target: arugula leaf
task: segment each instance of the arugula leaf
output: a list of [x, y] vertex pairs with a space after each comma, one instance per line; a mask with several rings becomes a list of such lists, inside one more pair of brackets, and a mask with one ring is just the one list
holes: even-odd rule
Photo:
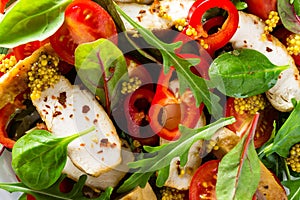
[[[85, 175], [81, 176], [78, 181], [79, 182], [75, 183], [72, 189], [69, 193], [62, 193], [59, 188], [61, 183], [66, 176], [64, 173], [52, 186], [46, 189], [40, 190], [35, 190], [28, 187], [25, 184], [21, 183], [0, 183], [0, 188], [10, 192], [21, 192], [25, 193], [20, 197], [20, 199], [24, 199], [26, 200], [26, 194], [29, 194], [35, 197], [36, 200], [51, 200], [55, 199], [72, 200], [87, 200], [90, 198], [85, 197], [82, 192], [82, 189], [84, 185], [87, 178], [87, 176]], [[113, 188], [109, 187], [98, 198], [93, 198], [96, 200], [109, 200], [112, 192]]]
[[127, 66], [126, 61], [122, 53], [116, 45], [107, 39], [102, 38], [93, 42], [81, 44], [76, 48], [75, 53], [75, 65], [78, 75], [89, 90], [99, 97], [102, 104], [106, 109], [107, 113], [110, 113], [111, 104], [111, 100], [115, 99], [115, 104], [118, 98], [114, 95], [118, 95], [116, 88], [121, 81], [128, 78], [127, 73]]
[[53, 135], [45, 130], [33, 130], [19, 139], [17, 141], [14, 146], [12, 150], [12, 167], [16, 174], [23, 183], [30, 188], [39, 190], [47, 188], [56, 182], [60, 176], [63, 169], [65, 165], [67, 158], [67, 148], [68, 144], [77, 138], [94, 130], [96, 128], [92, 127], [77, 134], [70, 135], [70, 136], [59, 138]]
[[175, 54], [175, 50], [182, 46], [182, 42], [170, 43], [166, 43], [158, 39], [151, 31], [146, 29], [137, 23], [133, 20], [115, 3], [115, 7], [122, 17], [127, 21], [142, 35], [144, 40], [149, 44], [158, 49], [161, 53], [163, 59], [163, 63], [165, 74], [169, 69], [172, 65], [176, 70], [180, 84], [180, 91], [181, 93], [188, 88], [192, 91], [195, 97], [196, 101], [196, 105], [199, 106], [201, 102], [204, 102], [208, 110], [214, 117], [219, 118], [222, 114], [222, 107], [219, 103], [220, 98], [216, 95], [210, 92], [204, 79], [200, 77], [195, 75], [189, 68], [199, 63], [199, 59], [187, 59], [181, 58]]
[[149, 151], [147, 158], [143, 158], [134, 162], [128, 163], [128, 167], [138, 169], [122, 184], [118, 190], [118, 192], [125, 192], [135, 188], [137, 185], [143, 187], [150, 177], [154, 172], [158, 171], [158, 185], [163, 185], [168, 177], [165, 173], [169, 173], [168, 167], [169, 167], [171, 160], [175, 157], [180, 157], [181, 159], [180, 165], [183, 166], [186, 164], [187, 158], [181, 158], [183, 154], [185, 157], [189, 154], [186, 153], [195, 142], [202, 139], [209, 140], [212, 136], [218, 129], [234, 122], [236, 120], [232, 117], [228, 118], [223, 118], [203, 127], [196, 129], [191, 129], [183, 126], [179, 126], [180, 132], [182, 133], [181, 137], [177, 140], [171, 143], [166, 144], [159, 148], [155, 147], [154, 148], [148, 147], [144, 149]]
[[300, 179], [295, 179], [297, 180], [291, 180], [283, 181], [282, 184], [288, 188], [289, 188], [289, 192], [288, 197], [289, 200], [299, 200], [300, 198]]
[[0, 24], [0, 46], [3, 47], [10, 48], [33, 41], [38, 40], [43, 40], [54, 34], [59, 27], [63, 24], [64, 18], [64, 11], [66, 7], [72, 0], [45, 0], [41, 1], [23, 0], [19, 0], [16, 4], [11, 10], [7, 12]]
[[289, 151], [291, 147], [295, 144], [300, 142], [300, 133], [299, 135], [300, 129], [300, 125], [298, 120], [300, 117], [300, 103], [299, 101], [296, 105], [288, 118], [278, 131], [276, 135], [275, 136], [274, 141], [269, 146], [264, 149], [264, 153], [268, 156], [271, 154], [276, 152], [279, 155], [283, 157], [287, 157], [289, 155]]
[[248, 7], [247, 3], [239, 0], [232, 0], [232, 1], [236, 7], [238, 11], [239, 10], [243, 10], [247, 8]]
[[255, 149], [253, 139], [259, 115], [255, 115], [255, 116], [251, 126], [238, 144], [228, 153], [224, 156], [219, 164], [218, 169], [218, 177], [216, 185], [216, 191], [217, 199], [229, 199], [233, 200], [244, 199], [252, 199], [253, 195], [257, 189], [260, 179], [260, 164], [258, 156]]
[[239, 50], [236, 50], [222, 54], [214, 60], [209, 69], [209, 74], [212, 84], [220, 91], [225, 95], [240, 98], [244, 98], [255, 95], [260, 94], [266, 91], [275, 85], [279, 75], [282, 71], [288, 68], [288, 65], [284, 66], [275, 66], [268, 60], [266, 56], [259, 52], [255, 50], [249, 49], [243, 49]]
[[297, 17], [294, 13], [294, 7], [292, 6], [288, 0], [278, 0], [277, 3], [278, 14], [279, 14], [281, 21], [283, 24], [285, 28], [294, 33], [296, 33], [300, 34], [300, 23]]

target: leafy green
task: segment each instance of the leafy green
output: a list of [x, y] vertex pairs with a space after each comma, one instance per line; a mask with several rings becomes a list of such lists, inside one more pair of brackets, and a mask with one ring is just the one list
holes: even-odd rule
[[199, 59], [187, 59], [181, 58], [175, 54], [175, 50], [182, 46], [182, 42], [170, 43], [166, 43], [158, 39], [151, 31], [146, 29], [139, 24], [134, 21], [115, 3], [115, 6], [120, 15], [134, 27], [148, 44], [159, 50], [162, 56], [163, 60], [164, 71], [167, 72], [172, 65], [176, 70], [180, 84], [180, 91], [181, 93], [188, 88], [192, 91], [195, 97], [196, 101], [196, 105], [199, 106], [202, 101], [205, 104], [209, 112], [218, 119], [222, 114], [222, 108], [219, 102], [220, 98], [216, 95], [210, 92], [209, 88], [208, 88], [204, 79], [200, 77], [195, 75], [189, 68], [199, 63]]
[[12, 150], [12, 167], [16, 174], [23, 183], [27, 186], [33, 189], [39, 190], [44, 189], [49, 187], [57, 181], [60, 176], [63, 169], [65, 165], [67, 158], [67, 148], [68, 144], [77, 138], [94, 130], [96, 128], [92, 127], [93, 128], [88, 129], [77, 134], [75, 134], [65, 137], [59, 138], [53, 135], [45, 130], [33, 130], [24, 136], [19, 139], [15, 144]]
[[288, 66], [275, 66], [268, 60], [266, 56], [259, 52], [255, 50], [249, 49], [243, 49], [239, 50], [236, 50], [222, 54], [214, 60], [209, 69], [209, 74], [212, 84], [220, 91], [225, 95], [234, 97], [243, 98], [260, 94], [266, 91], [275, 85], [279, 75], [282, 71], [288, 68]]
[[[300, 34], [300, 26], [299, 19], [298, 21], [296, 14], [295, 16], [293, 5], [292, 6], [288, 0], [278, 0], [277, 3], [278, 13], [280, 17], [281, 21], [285, 28], [294, 33], [296, 33]], [[297, 1], [296, 5], [298, 3]]]
[[168, 177], [169, 170], [167, 170], [170, 164], [171, 160], [175, 157], [180, 157], [180, 165], [183, 166], [186, 164], [189, 149], [195, 142], [201, 139], [209, 140], [212, 136], [218, 129], [234, 122], [236, 120], [233, 118], [222, 118], [217, 121], [210, 124], [206, 126], [196, 129], [191, 129], [183, 126], [179, 126], [180, 130], [182, 134], [178, 140], [163, 146], [159, 147], [153, 147], [147, 146], [144, 150], [148, 151], [147, 158], [143, 158], [134, 162], [128, 163], [129, 167], [137, 170], [123, 183], [118, 190], [118, 192], [125, 192], [130, 190], [134, 188], [139, 185], [139, 186], [143, 187], [150, 177], [154, 172], [158, 171], [157, 184], [159, 186], [163, 185]]
[[116, 45], [109, 40], [102, 38], [93, 42], [81, 44], [76, 48], [75, 53], [75, 65], [78, 75], [89, 90], [99, 97], [102, 104], [107, 109], [107, 113], [111, 113], [108, 109], [111, 107], [111, 100], [115, 99], [116, 92], [116, 88], [121, 81], [127, 78], [127, 64], [123, 54]]
[[279, 155], [283, 157], [287, 157], [289, 155], [289, 151], [291, 147], [295, 144], [300, 142], [300, 133], [299, 135], [300, 129], [299, 119], [300, 117], [300, 103], [298, 102], [295, 106], [289, 117], [281, 127], [275, 136], [274, 141], [269, 146], [265, 148], [264, 152], [267, 156], [271, 154], [276, 152]]
[[20, 0], [11, 10], [7, 12], [4, 18], [0, 24], [0, 46], [10, 48], [32, 41], [39, 40], [43, 40], [54, 34], [57, 29], [61, 26], [64, 20], [64, 11], [66, 7], [72, 0], [46, 0], [40, 1], [24, 0]]
[[300, 0], [293, 0], [292, 2], [294, 9], [295, 13], [299, 16], [300, 16]]
[[7, 48], [0, 47], [0, 54], [7, 54], [7, 53], [9, 49]]
[[282, 184], [288, 188], [289, 188], [289, 192], [288, 199], [291, 200], [299, 200], [300, 198], [300, 179], [295, 179], [297, 180], [287, 180], [282, 182]]
[[248, 7], [247, 3], [239, 0], [232, 0], [232, 1], [236, 7], [238, 11], [239, 10], [243, 10], [247, 8]]
[[255, 120], [242, 139], [232, 150], [223, 157], [218, 167], [218, 177], [216, 185], [216, 191], [217, 199], [229, 199], [234, 200], [245, 199], [249, 199], [251, 200], [258, 186], [260, 179], [260, 164], [258, 156], [255, 149], [253, 139], [255, 132], [256, 126], [258, 119], [258, 115], [255, 115]]
[[[72, 189], [69, 193], [62, 193], [59, 188], [61, 183], [66, 176], [67, 175], [61, 175], [57, 181], [50, 187], [46, 189], [40, 190], [31, 189], [24, 184], [20, 182], [21, 183], [0, 183], [0, 188], [6, 190], [10, 192], [21, 192], [25, 193], [20, 197], [20, 199], [24, 199], [26, 200], [26, 194], [29, 194], [35, 197], [36, 200], [51, 200], [55, 199], [60, 200], [58, 199], [69, 200], [87, 200], [90, 198], [85, 197], [82, 192], [83, 187], [87, 178], [87, 176], [85, 175], [81, 176], [78, 181], [79, 182], [75, 183]], [[109, 187], [98, 198], [93, 198], [96, 200], [109, 200], [113, 189]]]

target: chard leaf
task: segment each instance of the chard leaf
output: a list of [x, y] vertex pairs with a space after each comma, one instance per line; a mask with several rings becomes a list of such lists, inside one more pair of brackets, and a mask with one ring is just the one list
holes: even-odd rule
[[300, 16], [300, 0], [293, 0], [293, 4], [296, 15]]
[[288, 197], [289, 200], [299, 200], [300, 198], [300, 179], [295, 179], [297, 180], [291, 180], [283, 181], [282, 184], [288, 188], [289, 188], [289, 192]]
[[54, 34], [56, 31], [62, 24], [64, 20], [64, 11], [66, 7], [72, 0], [45, 0], [41, 1], [23, 0], [19, 0], [15, 6], [11, 10], [6, 13], [4, 18], [0, 24], [0, 46], [3, 47], [10, 48], [33, 41], [38, 40], [43, 40]]
[[279, 74], [284, 70], [288, 68], [288, 65], [284, 66], [276, 66], [271, 63], [266, 56], [259, 52], [255, 50], [249, 49], [242, 49], [240, 50], [236, 50], [222, 54], [214, 60], [209, 69], [209, 75], [212, 83], [219, 91], [228, 96], [240, 98], [244, 98], [255, 95], [263, 93], [269, 89], [274, 86], [277, 81]]
[[219, 164], [218, 169], [218, 175], [216, 186], [216, 191], [217, 199], [240, 200], [238, 199], [251, 200], [258, 186], [260, 178], [260, 164], [258, 156], [255, 149], [253, 139], [258, 119], [258, 115], [255, 115], [254, 119], [250, 128], [247, 133], [243, 136], [242, 140], [228, 153], [224, 156]]
[[300, 23], [299, 19], [294, 12], [294, 8], [293, 7], [288, 0], [278, 0], [277, 3], [278, 13], [283, 24], [285, 28], [294, 33], [299, 34], [300, 34]]
[[53, 135], [45, 130], [33, 130], [19, 139], [17, 141], [14, 146], [12, 150], [12, 167], [14, 171], [21, 181], [27, 186], [33, 189], [39, 190], [48, 188], [58, 180], [65, 165], [67, 158], [67, 148], [68, 144], [77, 138], [94, 130], [96, 128], [92, 127], [93, 128], [88, 129], [77, 134], [75, 134], [65, 137], [59, 138]]
[[300, 133], [299, 135], [300, 129], [299, 119], [300, 117], [300, 103], [299, 101], [296, 105], [288, 118], [278, 131], [276, 135], [275, 136], [273, 143], [264, 149], [264, 153], [268, 156], [273, 153], [277, 153], [279, 155], [283, 157], [287, 157], [289, 155], [289, 151], [291, 147], [295, 144], [300, 142]]
[[[147, 182], [150, 176], [143, 176], [143, 174], [152, 174], [157, 171], [160, 175], [159, 180], [159, 185], [163, 185], [168, 175], [166, 173], [170, 172], [165, 170], [168, 168], [172, 159], [176, 157], [180, 157], [183, 155], [187, 156], [188, 154], [186, 153], [195, 142], [202, 139], [209, 140], [212, 136], [218, 129], [234, 122], [236, 120], [231, 117], [229, 118], [222, 118], [210, 124], [200, 128], [196, 129], [191, 129], [183, 126], [179, 126], [180, 130], [182, 134], [180, 138], [173, 142], [169, 143], [165, 145], [161, 148], [150, 148], [151, 152], [147, 154], [147, 158], [142, 158], [134, 162], [128, 163], [129, 167], [132, 168], [137, 169], [134, 174], [129, 177], [118, 190], [118, 192], [125, 192], [133, 189], [138, 185], [142, 187], [141, 183]], [[187, 160], [187, 158], [183, 158], [183, 160]]]
[[[61, 175], [59, 179], [50, 187], [46, 189], [41, 190], [37, 190], [29, 188], [29, 187], [22, 183], [0, 183], [0, 188], [5, 190], [9, 192], [21, 192], [25, 193], [19, 198], [22, 199], [27, 199], [25, 194], [29, 194], [35, 197], [36, 200], [51, 200], [55, 199], [60, 200], [58, 199], [69, 200], [86, 200], [91, 199], [86, 197], [85, 197], [82, 192], [83, 187], [87, 178], [87, 176], [85, 175], [81, 176], [78, 181], [79, 182], [75, 183], [72, 189], [69, 193], [62, 193], [59, 188], [61, 183], [66, 176], [67, 175]], [[113, 188], [109, 187], [97, 198], [94, 199], [96, 200], [109, 200], [112, 192]]]
[[209, 112], [216, 118], [221, 117], [222, 113], [222, 107], [219, 103], [220, 98], [216, 95], [210, 92], [205, 80], [200, 77], [195, 75], [189, 68], [199, 63], [199, 59], [187, 59], [181, 58], [175, 54], [175, 50], [182, 46], [182, 42], [170, 43], [166, 43], [157, 38], [150, 30], [146, 29], [132, 19], [115, 3], [115, 6], [120, 15], [134, 27], [148, 44], [159, 50], [162, 56], [163, 60], [163, 64], [165, 73], [168, 72], [169, 68], [173, 66], [176, 70], [180, 84], [180, 92], [185, 91], [188, 87], [192, 91], [195, 97], [196, 101], [196, 105], [199, 106], [203, 102], [206, 106]]
[[106, 109], [107, 113], [110, 113], [111, 102], [113, 99], [117, 99], [115, 95], [117, 95], [116, 90], [119, 82], [127, 78], [127, 66], [126, 61], [122, 53], [116, 45], [109, 40], [102, 38], [93, 42], [81, 44], [76, 48], [75, 53], [75, 65], [78, 75], [89, 90], [99, 97], [101, 103]]

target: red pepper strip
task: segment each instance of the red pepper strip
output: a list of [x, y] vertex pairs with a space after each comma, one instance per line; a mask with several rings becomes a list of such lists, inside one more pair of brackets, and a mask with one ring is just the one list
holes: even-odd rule
[[9, 120], [11, 115], [15, 112], [16, 108], [18, 108], [19, 107], [15, 104], [14, 104], [9, 103], [3, 107], [0, 111], [0, 143], [4, 146], [8, 148], [12, 148], [15, 143], [15, 141], [9, 138], [6, 131], [6, 126]]
[[1, 0], [0, 3], [0, 13], [3, 14], [6, 7], [6, 4], [10, 1], [8, 0]]
[[[234, 4], [229, 0], [197, 0], [192, 6], [189, 11], [187, 19], [190, 26], [196, 28], [198, 35], [192, 38], [195, 39], [203, 39], [205, 44], [208, 44], [208, 51], [213, 52], [227, 44], [236, 31], [238, 26], [239, 17], [238, 12]], [[219, 31], [210, 35], [207, 32], [204, 28], [201, 20], [206, 11], [210, 9], [217, 7], [227, 11], [228, 16], [224, 23]], [[189, 27], [187, 26], [183, 31], [184, 34]]]
[[172, 74], [175, 70], [174, 68], [170, 68], [169, 72], [166, 74], [162, 71], [159, 77], [158, 83], [155, 95], [150, 108], [149, 113], [150, 121], [150, 125], [154, 132], [161, 137], [168, 140], [177, 140], [181, 135], [177, 125], [181, 124], [188, 127], [194, 127], [199, 119], [201, 111], [197, 108], [195, 104], [195, 100], [191, 91], [185, 92], [181, 97], [181, 101], [177, 99], [172, 91], [168, 89], [170, 79]]

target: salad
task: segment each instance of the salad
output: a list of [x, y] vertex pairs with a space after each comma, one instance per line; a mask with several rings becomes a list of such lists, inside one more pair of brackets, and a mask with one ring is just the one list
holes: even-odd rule
[[274, 0], [265, 1], [255, 0], [156, 0], [152, 1], [72, 0], [46, 0], [40, 1], [18, 0], [0, 0], [0, 10], [2, 17], [0, 24], [0, 142], [1, 146], [0, 161], [9, 163], [17, 182], [0, 182], [0, 189], [19, 194], [19, 199], [189, 199], [244, 199], [300, 199], [300, 131], [298, 120], [300, 116], [300, 82], [299, 78], [300, 26], [300, 0]]

